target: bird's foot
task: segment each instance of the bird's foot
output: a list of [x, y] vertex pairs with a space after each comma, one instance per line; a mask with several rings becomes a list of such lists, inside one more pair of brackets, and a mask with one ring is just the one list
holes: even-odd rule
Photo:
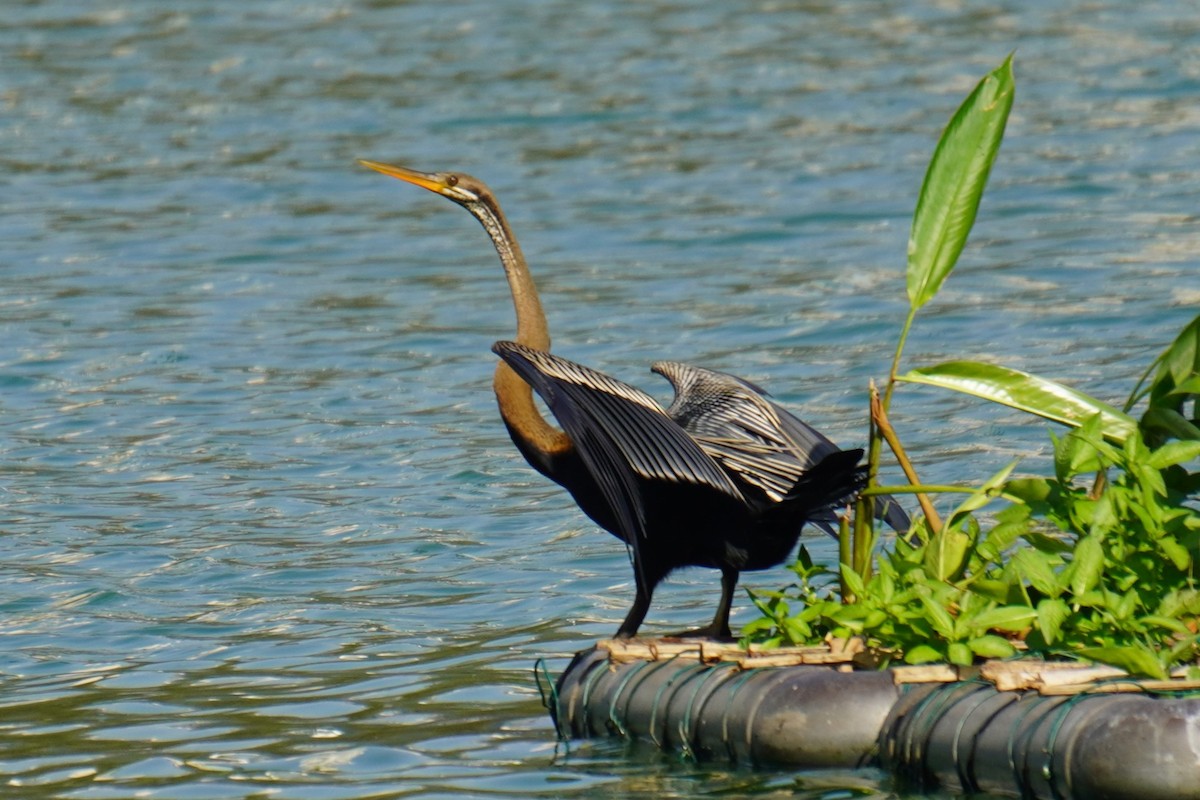
[[732, 635], [730, 628], [726, 626], [721, 628], [711, 625], [700, 628], [664, 634], [661, 638], [666, 639], [699, 639], [727, 643], [732, 643], [738, 641]]

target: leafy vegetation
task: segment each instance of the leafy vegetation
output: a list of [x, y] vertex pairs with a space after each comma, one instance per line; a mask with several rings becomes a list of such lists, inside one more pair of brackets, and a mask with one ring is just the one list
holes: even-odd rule
[[[853, 525], [843, 525], [838, 570], [815, 564], [804, 547], [792, 568], [797, 580], [781, 591], [750, 593], [762, 616], [743, 628], [746, 640], [778, 644], [811, 644], [830, 638], [862, 637], [882, 661], [971, 663], [980, 658], [1006, 658], [1025, 650], [1043, 656], [1077, 657], [1114, 665], [1136, 675], [1165, 677], [1172, 667], [1200, 657], [1200, 592], [1195, 575], [1200, 552], [1200, 472], [1190, 471], [1200, 457], [1200, 314], [1142, 374], [1122, 410], [1056, 382], [998, 365], [958, 360], [898, 375], [903, 346], [918, 310], [938, 293], [965, 243], [1003, 134], [1014, 91], [1011, 57], [983, 79], [954, 115], [936, 149], [920, 193], [908, 249], [909, 313], [902, 327], [884, 395], [873, 394], [869, 488], [856, 510]], [[1071, 427], [1063, 437], [1054, 437], [1054, 475], [1012, 478], [1015, 462], [974, 489], [922, 486], [886, 415], [895, 388], [900, 381], [938, 386], [1000, 403]], [[924, 512], [908, 535], [881, 549], [875, 545], [870, 494], [917, 491]], [[910, 487], [877, 487], [874, 478], [885, 441], [911, 481]], [[967, 496], [943, 523], [925, 494], [934, 491], [961, 491]], [[976, 513], [998, 499], [1008, 504], [983, 524]], [[1145, 401], [1140, 419], [1131, 416], [1132, 408]]]

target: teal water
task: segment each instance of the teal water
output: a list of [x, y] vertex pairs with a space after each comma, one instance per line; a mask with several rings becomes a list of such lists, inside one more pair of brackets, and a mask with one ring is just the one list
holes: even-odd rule
[[[976, 79], [1017, 49], [1017, 103], [970, 248], [939, 298], [923, 311], [907, 349], [909, 366], [958, 357], [990, 359], [1056, 378], [1119, 404], [1143, 367], [1200, 306], [1200, 19], [1183, 4], [1095, 2], [798, 3], [242, 2], [54, 2], [12, 3], [0, 21], [3, 189], [0, 206], [0, 785], [6, 798], [718, 797], [890, 797], [901, 791], [874, 772], [791, 772], [700, 764], [613, 742], [557, 744], [531, 675], [538, 657], [560, 670], [571, 653], [614, 631], [633, 592], [625, 552], [519, 460], [498, 420], [490, 390], [491, 342], [513, 332], [507, 293], [487, 237], [460, 208], [354, 165], [359, 157], [475, 173], [496, 188], [537, 272], [559, 352], [666, 395], [647, 364], [664, 356], [732, 371], [760, 383], [846, 446], [862, 443], [866, 381], [883, 376], [902, 315], [904, 252], [912, 206], [938, 131]], [[1046, 426], [958, 397], [907, 386], [897, 397], [894, 420], [929, 481], [981, 480], [1018, 455], [1030, 470], [1046, 464]], [[678, 628], [709, 617], [716, 576], [696, 571], [673, 577], [653, 608], [648, 631]], [[782, 570], [746, 580], [768, 589], [787, 580]]]

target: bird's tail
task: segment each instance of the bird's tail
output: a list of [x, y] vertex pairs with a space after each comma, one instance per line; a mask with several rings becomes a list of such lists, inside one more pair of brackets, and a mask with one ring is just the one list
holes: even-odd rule
[[908, 515], [895, 498], [890, 495], [877, 496], [875, 505], [876, 517], [884, 521], [887, 525], [900, 534], [906, 534], [909, 530], [911, 521]]
[[850, 499], [867, 484], [867, 468], [858, 464], [864, 454], [862, 449], [831, 452], [809, 469], [800, 477], [781, 501], [769, 510], [768, 514], [782, 513], [809, 520], [826, 518], [832, 508]]

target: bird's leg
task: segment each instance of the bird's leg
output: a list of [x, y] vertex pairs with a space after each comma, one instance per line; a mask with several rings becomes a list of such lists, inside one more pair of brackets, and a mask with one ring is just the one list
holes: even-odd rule
[[739, 571], [730, 567], [722, 567], [722, 591], [717, 610], [710, 624], [702, 628], [668, 634], [666, 638], [706, 638], [722, 640], [732, 640], [732, 636], [729, 621], [733, 596], [739, 577]]
[[649, 609], [653, 591], [653, 587], [644, 585], [640, 570], [635, 567], [635, 576], [636, 592], [634, 602], [625, 619], [615, 635], [616, 639], [629, 639], [635, 636]]
[[720, 638], [732, 638], [729, 621], [733, 597], [739, 577], [739, 571], [730, 567], [723, 567], [721, 583], [722, 587], [721, 598], [717, 610], [709, 627], [712, 636]]

